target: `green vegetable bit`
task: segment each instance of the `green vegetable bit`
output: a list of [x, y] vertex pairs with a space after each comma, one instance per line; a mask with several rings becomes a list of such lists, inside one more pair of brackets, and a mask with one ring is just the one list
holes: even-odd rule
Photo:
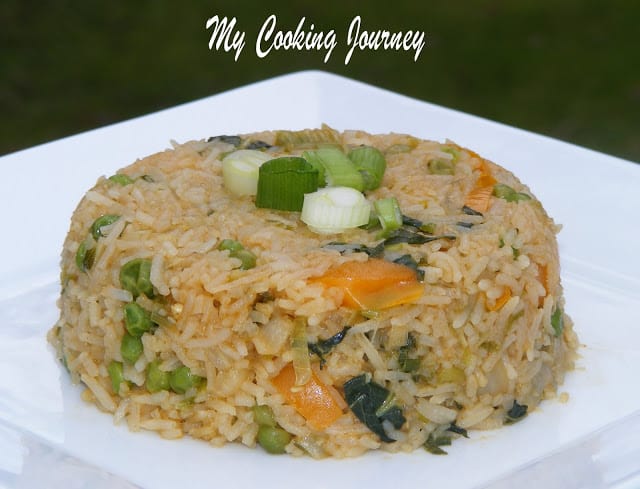
[[379, 199], [374, 202], [374, 208], [383, 230], [379, 233], [378, 238], [386, 238], [394, 231], [400, 228], [403, 223], [403, 216], [398, 202], [395, 197], [388, 197], [390, 198]]
[[162, 390], [168, 390], [170, 386], [170, 380], [169, 382], [170, 373], [162, 370], [158, 367], [160, 362], [156, 360], [152, 362], [147, 366], [146, 377], [146, 387], [149, 392], [152, 393], [158, 392]]
[[526, 416], [528, 410], [528, 406], [519, 404], [515, 399], [513, 404], [507, 413], [505, 423], [507, 424], [511, 424], [519, 421]]
[[104, 237], [105, 235], [102, 230], [103, 228], [113, 224], [121, 217], [118, 215], [107, 214], [109, 215], [103, 215], [96, 219], [93, 223], [90, 229], [91, 234], [96, 241], [101, 237]]
[[556, 308], [551, 317], [551, 325], [554, 331], [556, 338], [562, 335], [564, 328], [564, 320], [562, 308]]
[[223, 251], [227, 250], [231, 252], [236, 252], [240, 250], [244, 249], [243, 245], [238, 241], [230, 239], [223, 239], [218, 245], [217, 249]]
[[277, 426], [274, 415], [272, 410], [269, 406], [265, 405], [257, 405], [252, 408], [254, 420], [258, 425], [263, 426], [275, 427]]
[[190, 368], [184, 365], [177, 368], [170, 372], [169, 377], [169, 384], [171, 389], [178, 394], [183, 394], [191, 388], [199, 385], [203, 378], [192, 374]]
[[317, 355], [320, 360], [320, 369], [322, 369], [326, 363], [325, 355], [326, 355], [336, 346], [341, 343], [351, 326], [345, 326], [342, 330], [329, 338], [323, 340], [319, 339], [316, 343], [308, 343], [308, 348], [309, 352]]
[[315, 192], [318, 188], [318, 171], [302, 157], [280, 157], [268, 161], [260, 165], [256, 199], [256, 206], [260, 208], [267, 208], [288, 211], [301, 211], [303, 206], [304, 194]]
[[124, 174], [114, 174], [107, 179], [111, 181], [122, 186], [125, 186], [134, 183], [134, 180], [130, 177]]
[[120, 351], [123, 359], [131, 363], [135, 363], [143, 352], [143, 345], [142, 341], [140, 337], [133, 336], [128, 333], [125, 333], [122, 338]]
[[380, 438], [380, 440], [386, 443], [391, 443], [396, 440], [388, 436], [383, 427], [383, 421], [387, 420], [392, 424], [395, 429], [400, 429], [406, 421], [401, 409], [389, 401], [391, 394], [389, 390], [378, 384], [370, 380], [366, 374], [362, 374], [347, 381], [343, 386], [345, 398], [350, 408], [359, 420]]
[[509, 202], [516, 202], [530, 200], [532, 199], [530, 195], [521, 192], [517, 192], [512, 188], [507, 185], [499, 183], [494, 186], [493, 195], [499, 198], [501, 198]]
[[375, 190], [379, 187], [386, 169], [386, 160], [383, 154], [376, 148], [369, 146], [361, 146], [350, 151], [348, 155], [349, 159], [354, 163], [355, 167], [362, 175], [364, 186], [363, 191]]
[[125, 263], [121, 268], [119, 276], [121, 287], [126, 290], [130, 291], [135, 300], [141, 293], [152, 299], [154, 297], [153, 286], [150, 280], [151, 260], [138, 258]]
[[289, 131], [285, 130], [277, 131], [275, 140], [275, 144], [290, 149], [296, 147], [303, 147], [307, 148], [316, 147], [329, 144], [341, 144], [340, 136], [338, 132], [328, 126], [324, 125], [319, 129], [308, 129], [296, 131]]
[[123, 371], [123, 364], [114, 360], [110, 362], [107, 368], [108, 373], [111, 381], [112, 388], [115, 394], [119, 394], [120, 388], [121, 383], [125, 381]]
[[134, 302], [125, 304], [124, 309], [124, 313], [125, 327], [127, 331], [131, 336], [139, 338], [144, 333], [151, 330], [154, 325], [149, 312], [147, 311], [138, 304]]
[[256, 256], [249, 250], [244, 249], [236, 252], [231, 255], [240, 260], [241, 264], [240, 268], [243, 270], [253, 269], [256, 265]]
[[455, 172], [454, 164], [452, 160], [438, 159], [431, 159], [427, 165], [430, 173], [437, 175], [453, 175]]
[[280, 454], [285, 453], [285, 448], [291, 440], [291, 435], [282, 428], [265, 425], [261, 425], [258, 431], [257, 441], [269, 454]]
[[445, 434], [438, 432], [434, 431], [429, 434], [427, 439], [423, 446], [430, 453], [436, 455], [447, 455], [447, 452], [440, 447], [445, 446], [450, 446], [452, 442], [450, 435]]
[[324, 170], [325, 180], [319, 180], [319, 185], [324, 185], [325, 181], [327, 185], [336, 187], [340, 186], [353, 188], [359, 191], [364, 191], [364, 181], [363, 176], [345, 153], [341, 149], [332, 147], [325, 147], [303, 153], [303, 158], [311, 164], [315, 168], [322, 167]]
[[95, 242], [88, 238], [79, 244], [75, 257], [75, 262], [77, 266], [82, 272], [86, 272], [91, 269], [94, 263], [95, 259]]
[[240, 268], [244, 270], [255, 268], [257, 259], [256, 255], [249, 250], [245, 249], [241, 243], [235, 240], [229, 239], [223, 239], [218, 246], [218, 249], [222, 251], [226, 250], [230, 251], [229, 256], [240, 260], [241, 264]]

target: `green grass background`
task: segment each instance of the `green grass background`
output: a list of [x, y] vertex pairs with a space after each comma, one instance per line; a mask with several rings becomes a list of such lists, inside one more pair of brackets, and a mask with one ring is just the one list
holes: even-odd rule
[[[492, 119], [640, 162], [640, 2], [635, 0], [508, 0], [359, 2], [304, 0], [294, 2], [141, 0], [128, 2], [4, 0], [0, 5], [0, 154], [6, 153], [199, 98], [276, 75], [304, 69], [320, 69], [337, 73], [417, 98]], [[262, 23], [271, 12], [277, 15], [279, 28], [293, 29], [303, 16], [319, 30], [335, 29], [339, 44], [328, 63], [323, 63], [324, 52], [277, 52], [259, 60], [253, 46]], [[356, 52], [347, 67], [344, 62], [347, 28], [354, 15], [362, 15], [364, 29], [424, 30], [427, 44], [416, 63], [410, 52]], [[231, 54], [209, 50], [205, 20], [214, 15], [237, 17], [239, 27], [247, 33], [246, 45], [237, 63]]]

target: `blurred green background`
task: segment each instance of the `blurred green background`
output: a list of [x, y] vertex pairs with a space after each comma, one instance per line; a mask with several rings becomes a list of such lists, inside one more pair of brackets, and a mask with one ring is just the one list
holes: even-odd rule
[[[111, 1], [4, 0], [0, 5], [0, 154], [6, 153], [199, 98], [287, 72], [308, 69], [324, 69], [417, 98], [551, 136], [631, 160], [640, 162], [640, 2], [635, 0], [407, 1], [355, 3], [302, 0], [294, 2], [225, 0], [180, 2], [165, 0]], [[261, 25], [271, 12], [277, 15], [279, 29], [293, 30], [303, 15], [307, 30], [312, 22], [316, 31], [335, 29], [339, 44], [328, 63], [323, 63], [324, 52], [279, 51], [259, 60], [253, 47]], [[366, 30], [424, 30], [427, 43], [416, 63], [411, 52], [356, 52], [349, 64], [345, 65], [347, 27], [355, 15], [361, 15]], [[246, 45], [237, 63], [232, 54], [209, 50], [205, 20], [214, 15], [237, 17], [239, 28], [247, 32]]]

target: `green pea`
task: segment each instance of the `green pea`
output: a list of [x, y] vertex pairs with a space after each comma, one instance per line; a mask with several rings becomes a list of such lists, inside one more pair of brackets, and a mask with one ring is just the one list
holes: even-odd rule
[[119, 393], [121, 383], [125, 381], [123, 373], [123, 363], [115, 361], [111, 361], [107, 368], [110, 378], [113, 391], [117, 394]]
[[134, 183], [134, 180], [130, 177], [124, 174], [115, 174], [107, 178], [111, 181], [122, 186], [125, 186]]
[[181, 366], [170, 372], [169, 381], [170, 386], [173, 391], [179, 394], [183, 394], [192, 387], [193, 387], [199, 384], [200, 378], [192, 374], [190, 369], [186, 366]]
[[291, 435], [283, 429], [281, 428], [264, 425], [259, 427], [257, 438], [258, 442], [268, 453], [275, 454], [280, 454], [285, 453], [285, 447], [291, 440]]
[[113, 215], [109, 214], [107, 215], [103, 215], [96, 219], [91, 226], [90, 231], [94, 239], [97, 240], [101, 237], [105, 236], [102, 231], [102, 228], [110, 225], [116, 222], [120, 217], [119, 215]]
[[75, 257], [75, 261], [77, 266], [81, 271], [86, 273], [93, 266], [95, 259], [95, 248], [90, 240], [87, 239], [81, 243], [78, 248]]
[[122, 288], [131, 292], [136, 299], [143, 292], [149, 299], [154, 297], [153, 288], [150, 280], [151, 260], [139, 258], [131, 260], [123, 265], [119, 275], [120, 283]]
[[261, 426], [265, 426], [276, 427], [276, 423], [274, 415], [272, 410], [269, 406], [265, 405], [257, 405], [252, 408], [253, 412], [254, 420], [257, 424]]
[[228, 250], [231, 252], [235, 252], [244, 249], [243, 245], [238, 241], [230, 239], [224, 239], [219, 243], [218, 248], [218, 250], [225, 251], [223, 250]]
[[151, 393], [169, 389], [170, 385], [169, 380], [169, 372], [164, 371], [159, 368], [159, 361], [154, 361], [147, 366], [146, 377], [146, 388]]
[[143, 352], [143, 344], [141, 338], [125, 333], [122, 339], [120, 351], [123, 358], [127, 361], [131, 363], [135, 363]]
[[244, 249], [231, 253], [230, 256], [239, 259], [241, 262], [241, 270], [247, 270], [255, 267], [256, 263], [256, 257], [251, 251]]
[[134, 302], [125, 304], [124, 309], [125, 328], [130, 335], [138, 338], [147, 331], [151, 330], [154, 324], [150, 317], [150, 313], [143, 308], [138, 304]]

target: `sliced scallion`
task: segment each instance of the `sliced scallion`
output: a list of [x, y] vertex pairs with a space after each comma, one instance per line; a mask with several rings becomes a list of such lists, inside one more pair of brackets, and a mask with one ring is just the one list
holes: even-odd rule
[[223, 158], [222, 165], [223, 182], [226, 189], [236, 196], [252, 195], [256, 195], [258, 182], [259, 170], [261, 165], [272, 158], [269, 154], [256, 150], [242, 149], [230, 153]]
[[361, 192], [349, 187], [328, 187], [305, 195], [302, 209], [301, 220], [307, 224], [312, 231], [322, 234], [336, 233], [363, 225], [368, 223], [371, 210], [370, 203]]
[[125, 174], [114, 174], [107, 179], [111, 181], [122, 186], [125, 186], [134, 183], [134, 181], [132, 178]]
[[290, 211], [301, 211], [305, 194], [315, 192], [318, 187], [318, 171], [302, 157], [280, 157], [268, 161], [260, 166], [256, 200], [256, 207]]
[[311, 379], [312, 373], [308, 345], [306, 334], [306, 320], [303, 318], [296, 318], [294, 321], [294, 326], [291, 345], [293, 360], [293, 366], [296, 378], [295, 385], [300, 386], [304, 385]]
[[376, 148], [369, 146], [362, 146], [352, 150], [348, 155], [349, 159], [353, 162], [356, 168], [361, 174], [363, 178], [364, 188], [365, 191], [377, 189], [380, 185], [386, 168], [386, 161], [384, 155]]
[[380, 199], [374, 202], [374, 208], [378, 216], [382, 229], [379, 238], [387, 238], [392, 232], [400, 228], [403, 223], [403, 217], [397, 200], [394, 196], [388, 198]]
[[564, 328], [564, 320], [562, 308], [556, 308], [551, 317], [551, 324], [554, 331], [555, 336], [558, 337], [562, 335]]
[[341, 142], [339, 133], [328, 126], [324, 125], [319, 129], [307, 129], [296, 131], [291, 131], [281, 130], [276, 133], [275, 144], [290, 149], [296, 147], [305, 147], [309, 148], [324, 144], [338, 144]]
[[344, 152], [337, 148], [331, 147], [324, 147], [314, 150], [305, 152], [303, 156], [309, 162], [313, 161], [312, 165], [316, 167], [320, 165], [324, 168], [325, 174], [325, 180], [327, 185], [336, 187], [340, 186], [353, 188], [359, 191], [364, 191], [364, 181], [363, 177], [354, 164]]
[[525, 193], [521, 192], [517, 192], [512, 188], [505, 184], [498, 183], [494, 187], [493, 191], [493, 195], [499, 198], [501, 198], [509, 202], [517, 202], [522, 201], [531, 200], [531, 196]]
[[454, 168], [454, 164], [452, 160], [448, 160], [437, 158], [429, 161], [427, 166], [431, 174], [442, 175], [453, 175], [455, 172]]

